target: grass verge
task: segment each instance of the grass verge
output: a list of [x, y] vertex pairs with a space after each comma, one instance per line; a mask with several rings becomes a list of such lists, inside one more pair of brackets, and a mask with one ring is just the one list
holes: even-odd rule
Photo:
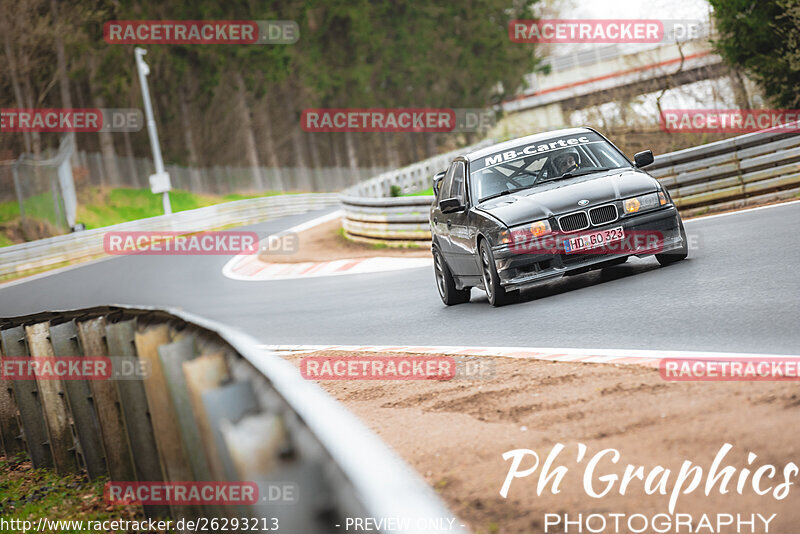
[[[37, 523], [41, 517], [51, 520], [69, 520], [98, 521], [119, 519], [134, 520], [144, 519], [140, 508], [135, 506], [107, 505], [102, 494], [107, 480], [103, 478], [91, 481], [83, 474], [58, 475], [51, 469], [34, 469], [26, 456], [20, 455], [12, 458], [0, 457], [0, 516], [5, 520], [25, 520]], [[65, 529], [58, 532], [72, 533], [81, 531]]]
[[[98, 228], [130, 221], [162, 215], [163, 211], [161, 195], [154, 195], [148, 190], [117, 188], [105, 191], [95, 187], [82, 194], [79, 203], [77, 221], [85, 224], [87, 229]], [[202, 195], [179, 190], [172, 190], [169, 195], [173, 212], [179, 212], [208, 206], [220, 203], [283, 194], [277, 191], [270, 191], [252, 195], [232, 194], [222, 196]]]
[[411, 193], [407, 193], [401, 196], [430, 196], [434, 195], [433, 189], [432, 187], [425, 190], [417, 192]]
[[[77, 222], [82, 223], [89, 229], [98, 228], [135, 220], [157, 216], [163, 214], [162, 200], [160, 195], [154, 195], [149, 190], [124, 188], [104, 189], [97, 187], [89, 187], [80, 191], [78, 201]], [[0, 203], [0, 247], [8, 246], [30, 240], [48, 237], [57, 233], [57, 223], [51, 196], [47, 193], [26, 199], [24, 203], [26, 218], [30, 223], [24, 227], [21, 223], [19, 205], [13, 201]], [[284, 194], [278, 191], [268, 191], [255, 194], [232, 194], [221, 196], [196, 194], [180, 190], [174, 190], [169, 193], [173, 212], [190, 210], [226, 202]]]

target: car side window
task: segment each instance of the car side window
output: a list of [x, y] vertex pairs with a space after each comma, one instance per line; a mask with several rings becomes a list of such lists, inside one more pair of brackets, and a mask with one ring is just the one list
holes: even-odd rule
[[454, 167], [455, 164], [451, 164], [446, 173], [440, 185], [439, 190], [439, 200], [443, 200], [451, 198], [450, 191], [452, 186]]
[[450, 191], [449, 198], [458, 198], [461, 204], [465, 204], [465, 164], [460, 161], [453, 164], [453, 174], [452, 185]]

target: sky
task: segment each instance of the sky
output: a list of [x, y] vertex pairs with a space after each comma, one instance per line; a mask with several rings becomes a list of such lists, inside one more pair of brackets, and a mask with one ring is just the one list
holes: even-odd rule
[[[536, 14], [543, 18], [584, 19], [648, 19], [671, 20], [699, 20], [707, 24], [710, 18], [711, 8], [707, 0], [544, 0], [536, 6], [542, 11]], [[668, 91], [663, 96], [662, 105], [666, 108], [716, 108], [735, 107], [732, 90], [726, 82], [705, 80]], [[569, 119], [571, 124], [597, 123], [597, 112], [613, 123], [615, 118], [620, 119], [618, 102], [610, 102], [598, 107], [574, 112]], [[635, 116], [646, 122], [658, 115], [655, 101], [657, 93], [640, 96], [630, 102], [630, 109], [626, 116], [630, 121]], [[558, 44], [543, 48], [542, 52], [554, 55], [566, 55], [589, 48], [609, 46], [604, 44]], [[626, 51], [654, 46], [639, 44], [625, 44]]]
[[[541, 11], [536, 15], [546, 18], [581, 19], [649, 19], [672, 20], [700, 20], [708, 24], [711, 7], [707, 0], [549, 0], [536, 5]], [[558, 55], [568, 54], [603, 45], [585, 44], [562, 44], [550, 52]], [[635, 49], [639, 46], [628, 44], [628, 48]]]
[[656, 19], [697, 19], [708, 20], [710, 7], [707, 0], [553, 0], [554, 7], [560, 8], [563, 18], [602, 18], [611, 19], [618, 18], [633, 19], [637, 18]]

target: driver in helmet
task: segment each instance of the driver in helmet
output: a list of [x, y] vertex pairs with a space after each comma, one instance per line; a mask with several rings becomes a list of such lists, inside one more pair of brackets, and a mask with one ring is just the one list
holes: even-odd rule
[[579, 168], [580, 164], [580, 157], [577, 150], [572, 149], [568, 150], [565, 150], [553, 158], [553, 165], [556, 171], [560, 176], [567, 172], [573, 171]]

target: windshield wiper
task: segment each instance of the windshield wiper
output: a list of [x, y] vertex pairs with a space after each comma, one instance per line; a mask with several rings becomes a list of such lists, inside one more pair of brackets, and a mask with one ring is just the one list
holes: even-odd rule
[[600, 172], [611, 170], [611, 168], [604, 168], [595, 168], [579, 170], [574, 172], [567, 172], [558, 177], [550, 179], [555, 180], [566, 178], [570, 178]]
[[479, 204], [487, 200], [514, 193], [523, 190], [530, 188], [531, 186], [522, 187], [505, 190], [482, 198], [478, 202]]

